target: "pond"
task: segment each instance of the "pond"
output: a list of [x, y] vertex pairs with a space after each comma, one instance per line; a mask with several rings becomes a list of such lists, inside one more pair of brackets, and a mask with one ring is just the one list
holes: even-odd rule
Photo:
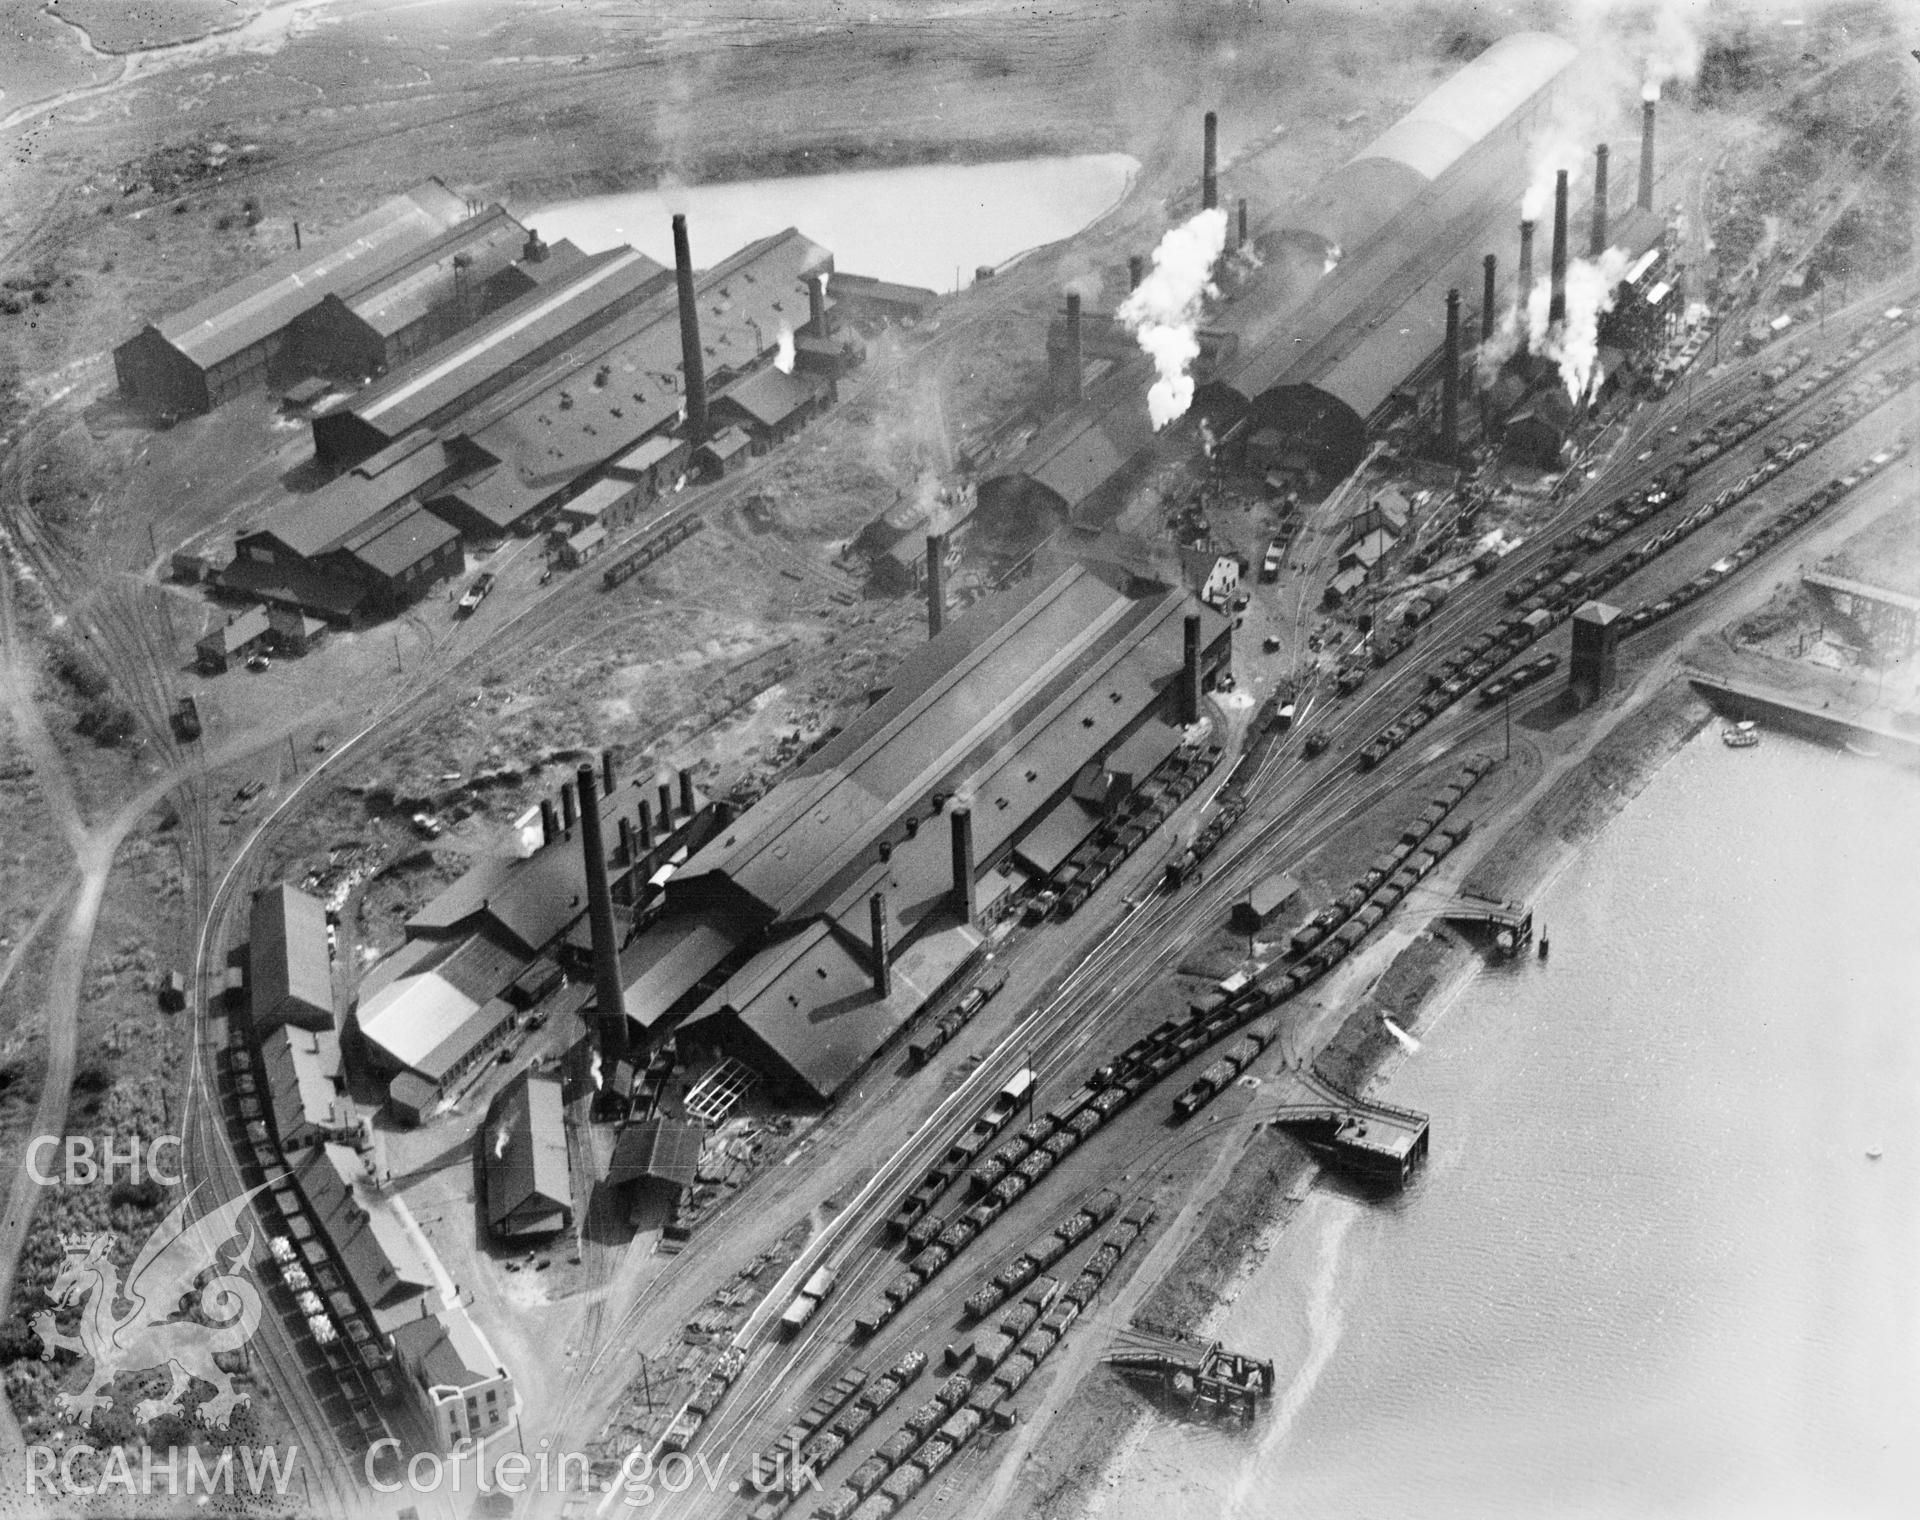
[[947, 292], [971, 283], [976, 266], [998, 266], [1029, 250], [1068, 237], [1100, 218], [1123, 198], [1140, 166], [1134, 158], [1118, 153], [959, 165], [935, 165], [744, 181], [603, 195], [549, 205], [521, 215], [550, 243], [566, 237], [590, 253], [626, 242], [665, 264], [672, 264], [671, 214], [687, 213], [695, 263], [708, 268], [746, 243], [793, 226], [834, 253], [836, 269]]

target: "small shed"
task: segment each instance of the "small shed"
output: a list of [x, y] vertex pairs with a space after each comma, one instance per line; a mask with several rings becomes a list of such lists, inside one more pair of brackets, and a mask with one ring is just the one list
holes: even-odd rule
[[1268, 926], [1294, 902], [1300, 891], [1299, 883], [1289, 874], [1276, 873], [1261, 880], [1252, 887], [1246, 896], [1232, 906], [1231, 916], [1234, 927], [1242, 932], [1251, 933]]
[[687, 469], [691, 451], [686, 441], [663, 435], [658, 435], [644, 440], [608, 466], [609, 477], [633, 484], [644, 499], [657, 498], [670, 490]]
[[235, 616], [200, 639], [196, 645], [198, 665], [203, 674], [219, 674], [267, 649], [273, 637], [272, 625], [265, 607], [254, 607]]
[[707, 479], [717, 479], [727, 474], [747, 456], [751, 449], [751, 441], [743, 429], [729, 426], [701, 445], [694, 455], [696, 468]]
[[608, 546], [608, 536], [606, 528], [596, 525], [584, 528], [562, 539], [556, 547], [555, 556], [564, 567], [571, 569], [577, 568], [602, 554]]

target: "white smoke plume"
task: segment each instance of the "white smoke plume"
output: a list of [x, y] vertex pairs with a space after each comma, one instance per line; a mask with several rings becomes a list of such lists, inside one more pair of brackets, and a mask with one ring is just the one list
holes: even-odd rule
[[1228, 214], [1218, 207], [1201, 211], [1187, 222], [1168, 230], [1153, 253], [1153, 267], [1117, 310], [1116, 317], [1133, 331], [1141, 348], [1152, 357], [1160, 376], [1148, 391], [1149, 414], [1156, 431], [1184, 415], [1191, 403], [1194, 387], [1189, 368], [1200, 353], [1197, 328], [1204, 300], [1214, 292], [1210, 275], [1225, 246]]
[[776, 369], [785, 374], [791, 374], [795, 366], [796, 357], [795, 336], [791, 327], [783, 321], [778, 334], [776, 355], [773, 362]]
[[496, 1133], [493, 1155], [496, 1160], [503, 1158], [509, 1146], [510, 1138], [509, 1130], [503, 1125]]
[[589, 1071], [595, 1092], [602, 1090], [604, 1084], [602, 1066], [602, 1059], [600, 1051], [596, 1048], [592, 1053]]
[[1684, 13], [1687, 8], [1680, 0], [1666, 0], [1655, 12], [1645, 61], [1642, 100], [1658, 100], [1663, 86], [1670, 81], [1690, 82], [1697, 75], [1703, 56], [1702, 44]]
[[1605, 378], [1599, 367], [1598, 325], [1600, 317], [1613, 309], [1617, 290], [1631, 262], [1626, 251], [1611, 246], [1596, 260], [1581, 258], [1570, 262], [1566, 283], [1566, 319], [1548, 335], [1541, 350], [1555, 361], [1572, 400], [1578, 405], [1594, 394]]

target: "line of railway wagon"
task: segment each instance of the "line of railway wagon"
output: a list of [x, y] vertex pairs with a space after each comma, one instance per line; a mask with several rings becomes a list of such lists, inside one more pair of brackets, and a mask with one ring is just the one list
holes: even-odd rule
[[[1585, 601], [1605, 592], [1766, 484], [1805, 455], [1828, 442], [1920, 378], [1920, 363], [1868, 375], [1752, 470], [1678, 521], [1622, 557], [1590, 570], [1566, 569], [1581, 553], [1569, 545], [1507, 593], [1520, 603], [1513, 614], [1464, 645], [1428, 675], [1429, 694], [1407, 707], [1360, 751], [1359, 768], [1370, 770], [1442, 712], [1484, 682], [1525, 647], [1567, 619]], [[1880, 452], [1850, 475], [1837, 478], [1770, 522], [1733, 553], [1658, 602], [1630, 613], [1622, 633], [1636, 632], [1701, 595], [1715, 583], [1830, 506], [1906, 448], [1905, 441]], [[1666, 493], [1665, 500], [1684, 493], [1684, 481], [1665, 478], [1645, 496]], [[1624, 531], [1629, 522], [1600, 536], [1594, 548], [1605, 544]], [[1588, 532], [1615, 513], [1611, 507], [1593, 518]], [[1912, 320], [1903, 314], [1899, 320], [1901, 332]]]
[[[965, 1317], [975, 1323], [1004, 1308], [990, 1332], [947, 1347], [945, 1362], [952, 1375], [849, 1475], [843, 1485], [811, 1511], [812, 1520], [888, 1520], [987, 1426], [1002, 1416], [1002, 1408], [1025, 1384], [1091, 1304], [1152, 1219], [1151, 1205], [1140, 1199], [1119, 1216], [1069, 1280], [1050, 1271], [1117, 1214], [1122, 1200], [1118, 1193], [1104, 1188], [1027, 1246], [991, 1283], [967, 1299]], [[780, 1439], [780, 1449], [799, 1452], [798, 1466], [787, 1465], [785, 1486], [757, 1494], [750, 1520], [777, 1520], [878, 1417], [912, 1378], [898, 1372], [911, 1362], [914, 1376], [926, 1365], [925, 1353], [915, 1350], [882, 1381], [884, 1398], [876, 1398], [873, 1384], [856, 1396], [866, 1377], [857, 1367], [840, 1377]], [[782, 1471], [769, 1454], [755, 1471]], [[832, 1418], [851, 1399], [852, 1408]]]
[[[1022, 1072], [955, 1141], [901, 1201], [888, 1221], [888, 1234], [905, 1240], [906, 1266], [856, 1315], [856, 1336], [872, 1335], [953, 1262], [1009, 1208], [1131, 1101], [1194, 1056], [1310, 986], [1337, 966], [1470, 831], [1468, 822], [1448, 823], [1452, 811], [1495, 762], [1477, 754], [1461, 764], [1389, 851], [1372, 863], [1352, 887], [1311, 921], [1312, 934], [1291, 946], [1298, 963], [1274, 979], [1251, 983], [1234, 993], [1216, 992], [1191, 1005], [1185, 1017], [1168, 1019], [1098, 1070], [1072, 1095], [987, 1151], [1031, 1092], [1032, 1072]], [[958, 1186], [963, 1194], [944, 1212], [933, 1206]]]

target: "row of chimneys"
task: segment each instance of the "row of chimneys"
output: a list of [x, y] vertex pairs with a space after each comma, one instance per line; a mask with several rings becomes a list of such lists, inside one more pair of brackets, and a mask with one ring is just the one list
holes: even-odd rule
[[[628, 1029], [618, 962], [618, 944], [600, 800], [601, 790], [611, 799], [617, 787], [612, 752], [603, 752], [599, 773], [590, 762], [579, 765], [574, 781], [561, 785], [559, 814], [549, 799], [540, 802], [543, 844], [551, 844], [579, 828], [586, 883], [596, 1001], [596, 1042], [604, 1068], [608, 1070], [627, 1054]], [[618, 818], [622, 858], [631, 865], [654, 849], [654, 810], [650, 801], [642, 798], [638, 808], [638, 827], [624, 815]], [[674, 789], [672, 783], [660, 783], [659, 816], [663, 839], [674, 828]], [[679, 811], [690, 821], [696, 812], [692, 771], [678, 771]]]
[[[971, 807], [956, 803], [949, 811], [952, 891], [955, 906], [965, 924], [974, 925], [978, 916], [975, 843]], [[870, 950], [875, 991], [883, 999], [890, 996], [892, 988], [890, 926], [886, 891], [875, 890], [869, 897]], [[883, 864], [891, 859], [892, 843], [883, 840], [878, 849]]]
[[[1449, 289], [1442, 379], [1441, 454], [1449, 459], [1457, 453], [1458, 378], [1460, 365], [1459, 291]], [[1556, 174], [1550, 274], [1549, 324], [1565, 320], [1568, 252], [1569, 175], [1563, 169]], [[1603, 143], [1595, 149], [1595, 173], [1588, 257], [1598, 259], [1609, 245], [1609, 147]], [[1654, 178], [1655, 102], [1644, 100], [1637, 208], [1649, 212], [1653, 209]], [[1518, 298], [1524, 342], [1525, 316], [1533, 288], [1533, 220], [1524, 218], [1520, 224]], [[1484, 256], [1480, 339], [1485, 344], [1494, 336], [1497, 258], [1490, 252]]]

